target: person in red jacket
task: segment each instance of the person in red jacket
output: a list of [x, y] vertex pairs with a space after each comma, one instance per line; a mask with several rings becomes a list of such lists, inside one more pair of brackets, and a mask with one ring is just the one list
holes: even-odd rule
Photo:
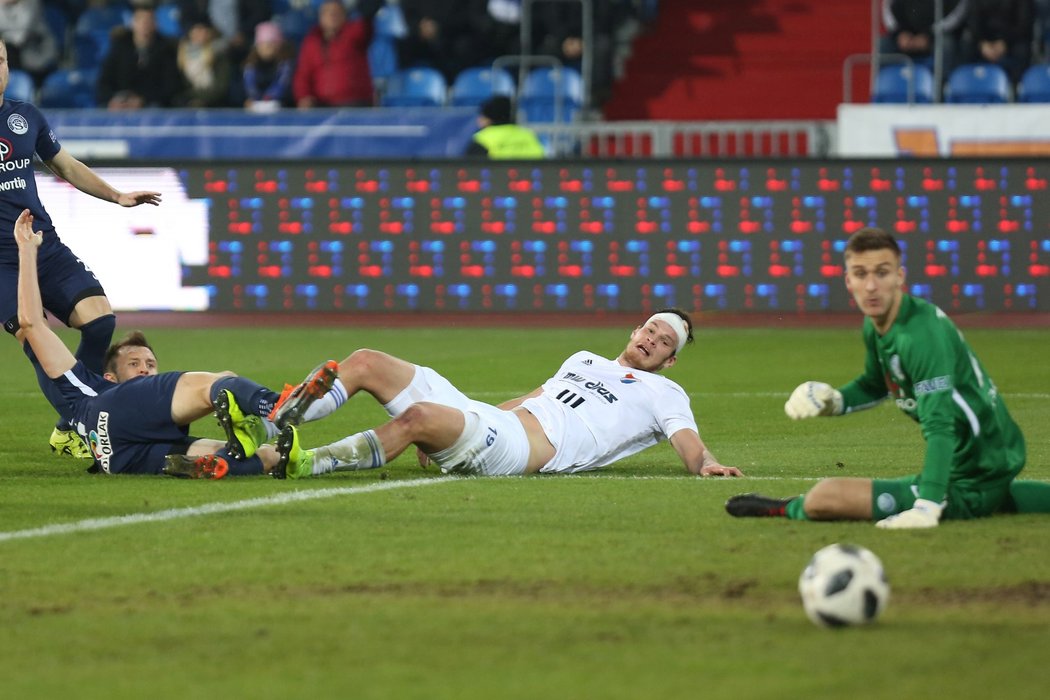
[[298, 57], [298, 62], [293, 82], [293, 90], [297, 106], [301, 108], [321, 107], [372, 106], [374, 94], [367, 55], [367, 49], [373, 35], [372, 21], [366, 16], [348, 17], [346, 9], [340, 0], [327, 0], [318, 8], [318, 23], [303, 40]]

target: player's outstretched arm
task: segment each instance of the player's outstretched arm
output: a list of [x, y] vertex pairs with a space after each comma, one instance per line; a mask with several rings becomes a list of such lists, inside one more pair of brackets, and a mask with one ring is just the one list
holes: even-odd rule
[[744, 476], [738, 468], [722, 465], [707, 448], [697, 433], [690, 429], [682, 429], [674, 433], [670, 438], [670, 442], [690, 473], [700, 476]]
[[843, 413], [844, 405], [842, 393], [826, 383], [814, 381], [808, 381], [801, 384], [794, 390], [785, 404], [784, 409], [787, 416], [794, 420], [824, 416], [837, 416]]
[[125, 207], [132, 207], [144, 204], [160, 205], [161, 193], [149, 191], [122, 192], [114, 188], [79, 160], [68, 154], [63, 148], [52, 160], [45, 162], [49, 169], [56, 175], [83, 192], [103, 200], [115, 203]]
[[76, 359], [62, 341], [50, 328], [45, 318], [39, 287], [37, 264], [37, 252], [42, 240], [42, 234], [33, 230], [33, 217], [27, 208], [17, 218], [13, 234], [19, 251], [18, 308], [19, 333], [25, 342], [29, 343], [40, 365], [49, 377], [59, 377], [75, 365]]

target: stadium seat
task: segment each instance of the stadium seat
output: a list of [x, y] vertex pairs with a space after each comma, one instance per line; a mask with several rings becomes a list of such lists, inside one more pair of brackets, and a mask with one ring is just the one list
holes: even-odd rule
[[167, 3], [156, 6], [155, 14], [156, 25], [158, 33], [170, 38], [181, 38], [183, 31], [181, 24], [181, 12], [179, 6], [174, 3]]
[[400, 39], [406, 37], [408, 33], [408, 27], [402, 11], [399, 5], [387, 3], [378, 10], [373, 19], [373, 26], [375, 35], [395, 39]]
[[56, 4], [48, 2], [43, 5], [45, 20], [49, 28], [57, 43], [58, 52], [60, 56], [64, 55], [65, 50], [68, 40], [69, 20], [64, 10]]
[[920, 64], [894, 64], [881, 67], [877, 76], [875, 87], [871, 100], [875, 103], [932, 103], [934, 94], [932, 73], [929, 68]]
[[450, 103], [455, 106], [478, 106], [494, 95], [513, 95], [515, 87], [513, 78], [506, 70], [482, 67], [466, 68], [456, 76], [451, 87]]
[[446, 100], [447, 84], [442, 74], [435, 69], [424, 67], [397, 70], [388, 80], [380, 102], [384, 106], [443, 106]]
[[555, 68], [542, 67], [533, 69], [527, 76], [518, 96], [519, 109], [524, 115], [527, 122], [568, 122], [575, 118], [583, 101], [582, 80], [578, 71], [569, 67]]
[[9, 81], [6, 89], [4, 93], [4, 97], [16, 100], [32, 102], [34, 100], [36, 88], [34, 81], [31, 75], [23, 70], [15, 69], [10, 69], [9, 74]]
[[60, 69], [53, 72], [45, 79], [40, 92], [40, 106], [46, 108], [75, 109], [87, 109], [96, 107], [95, 94], [98, 72], [94, 69]]
[[285, 12], [273, 15], [272, 19], [280, 28], [285, 40], [290, 42], [297, 46], [301, 44], [303, 39], [316, 23], [315, 19], [306, 11], [292, 9]]
[[1010, 81], [1005, 71], [999, 66], [992, 64], [964, 64], [954, 69], [949, 77], [945, 92], [945, 101], [951, 103], [986, 104], [1005, 103], [1011, 101], [1011, 92]]
[[1019, 83], [1017, 91], [1017, 98], [1018, 102], [1035, 103], [1050, 103], [1050, 64], [1038, 64], [1028, 68], [1023, 75]]
[[368, 58], [372, 80], [378, 86], [384, 85], [387, 79], [399, 69], [397, 46], [394, 39], [386, 36], [376, 36], [369, 45], [368, 52]]
[[99, 67], [109, 50], [111, 32], [114, 28], [127, 24], [130, 18], [130, 11], [125, 7], [117, 5], [90, 6], [82, 13], [76, 23], [73, 34], [75, 59], [77, 67], [87, 69]]

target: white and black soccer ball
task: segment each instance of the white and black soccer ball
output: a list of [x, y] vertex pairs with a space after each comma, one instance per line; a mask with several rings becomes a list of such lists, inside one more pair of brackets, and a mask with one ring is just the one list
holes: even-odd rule
[[816, 552], [800, 576], [799, 589], [806, 615], [817, 625], [827, 627], [838, 627], [871, 623], [879, 616], [889, 600], [890, 588], [881, 560], [872, 552], [860, 546], [845, 544], [832, 544]]

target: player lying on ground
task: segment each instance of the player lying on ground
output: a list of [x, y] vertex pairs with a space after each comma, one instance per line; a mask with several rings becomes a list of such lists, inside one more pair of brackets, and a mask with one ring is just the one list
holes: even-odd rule
[[842, 415], [871, 407], [887, 398], [893, 398], [900, 409], [920, 424], [927, 446], [921, 474], [895, 479], [829, 478], [819, 482], [804, 496], [781, 500], [749, 493], [731, 498], [725, 508], [733, 516], [782, 516], [798, 520], [876, 520], [879, 528], [896, 529], [936, 527], [941, 518], [968, 519], [1003, 512], [1050, 512], [1050, 483], [1015, 480], [1026, 462], [1025, 441], [994, 383], [951, 320], [938, 307], [903, 292], [905, 277], [899, 245], [889, 233], [868, 227], [852, 235], [845, 250], [846, 286], [864, 315], [863, 338], [867, 353], [864, 373], [839, 390], [820, 382], [805, 382], [793, 392], [784, 408], [791, 419]]
[[[105, 359], [105, 374], [91, 372], [75, 357], [48, 325], [44, 317], [37, 278], [37, 251], [43, 235], [32, 230], [32, 215], [25, 209], [17, 220], [14, 233], [19, 255], [18, 296], [18, 321], [40, 370], [41, 389], [63, 419], [72, 424], [91, 451], [97, 468], [106, 473], [168, 473], [176, 476], [220, 478], [226, 474], [261, 474], [271, 471], [280, 459], [273, 446], [263, 445], [268, 433], [265, 420], [279, 398], [275, 392], [229, 372], [168, 372], [158, 375], [156, 357], [142, 334], [135, 332], [110, 348]], [[188, 425], [214, 411], [227, 435], [227, 442], [189, 437]]]
[[[676, 364], [680, 350], [692, 339], [692, 322], [684, 311], [670, 309], [658, 312], [633, 331], [623, 352], [612, 360], [582, 350], [566, 360], [556, 374], [531, 393], [495, 406], [471, 400], [437, 372], [373, 350], [359, 349], [331, 370], [339, 375], [330, 392], [314, 403], [311, 392], [298, 390], [274, 412], [274, 422], [283, 429], [277, 443], [282, 459], [274, 475], [298, 478], [334, 471], [376, 468], [395, 458], [412, 443], [447, 472], [487, 475], [511, 475], [531, 473], [570, 473], [600, 468], [668, 439], [688, 470], [695, 475], [740, 476], [740, 470], [720, 464], [701, 440], [686, 392], [674, 382], [657, 373]], [[325, 417], [362, 389], [381, 402], [393, 420], [313, 451], [301, 449], [295, 423]]]
[[[85, 194], [126, 207], [161, 204], [161, 193], [150, 191], [120, 192], [63, 149], [42, 113], [30, 103], [4, 97], [9, 76], [6, 45], [0, 38], [0, 124], [6, 124], [0, 149], [0, 159], [4, 166], [0, 182], [0, 251], [0, 323], [27, 348], [17, 322], [17, 251], [5, 232], [13, 229], [21, 210], [28, 208], [43, 239], [39, 254], [38, 279], [45, 307], [55, 318], [80, 331], [80, 342], [75, 355], [97, 374], [103, 371], [103, 360], [116, 326], [115, 316], [101, 284], [92, 272], [59, 238], [38, 194], [34, 168], [34, 154], [58, 177]], [[69, 425], [60, 422], [51, 433], [50, 446], [56, 453], [87, 458], [91, 456]]]

